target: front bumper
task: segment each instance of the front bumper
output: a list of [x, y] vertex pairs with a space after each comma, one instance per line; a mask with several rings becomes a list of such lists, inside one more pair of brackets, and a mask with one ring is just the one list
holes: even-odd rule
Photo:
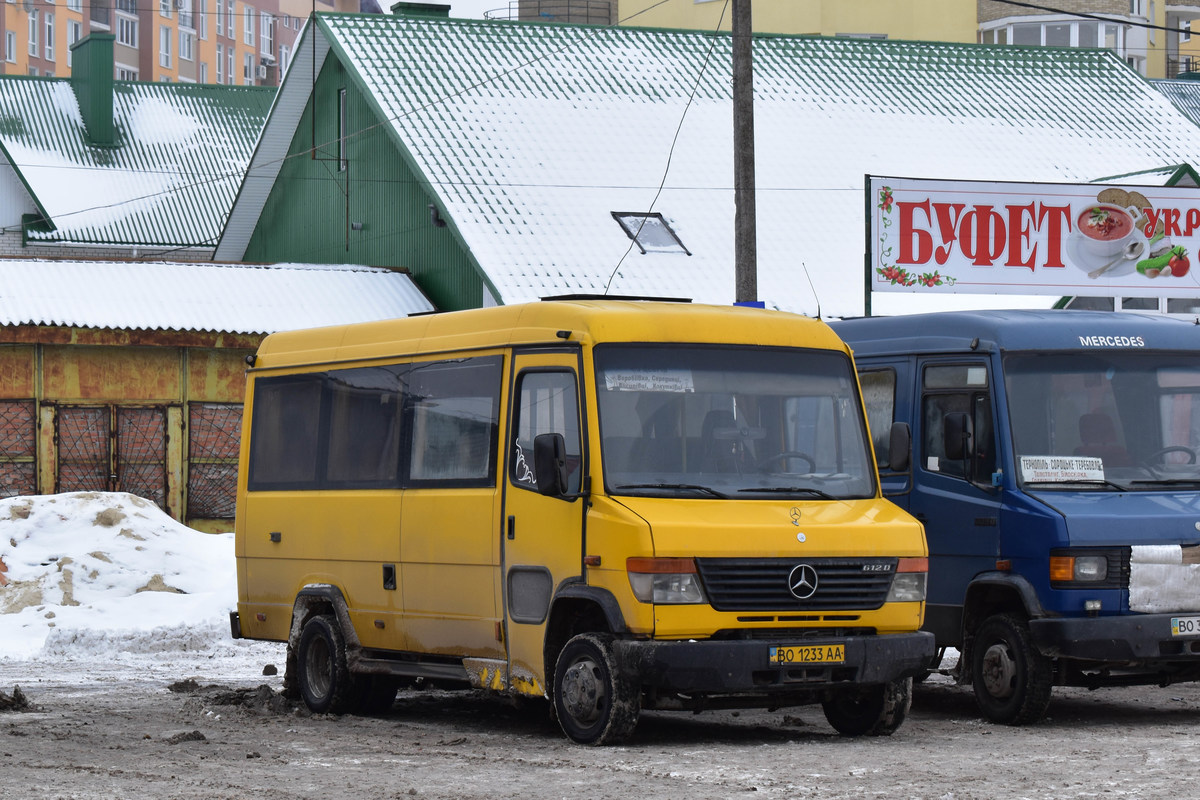
[[1078, 618], [1048, 618], [1031, 620], [1029, 626], [1033, 643], [1042, 654], [1049, 657], [1111, 663], [1156, 663], [1183, 662], [1200, 664], [1200, 637], [1176, 637], [1171, 634], [1172, 617], [1189, 616], [1184, 614], [1133, 614], [1125, 616], [1109, 616]]
[[[736, 640], [670, 641], [619, 640], [613, 644], [618, 664], [640, 679], [641, 685], [665, 693], [689, 695], [722, 694], [757, 694], [887, 683], [900, 678], [917, 675], [926, 670], [935, 652], [935, 640], [933, 634], [918, 631], [904, 634], [840, 637], [797, 641]], [[769, 648], [773, 645], [796, 645], [844, 645], [844, 663], [828, 665], [773, 665], [769, 663]]]

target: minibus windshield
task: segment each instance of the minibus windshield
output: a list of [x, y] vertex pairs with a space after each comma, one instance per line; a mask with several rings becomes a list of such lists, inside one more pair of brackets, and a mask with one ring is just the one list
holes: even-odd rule
[[594, 349], [605, 491], [614, 495], [666, 496], [705, 499], [841, 499], [874, 497], [875, 480], [858, 392], [850, 360], [843, 353], [783, 348], [705, 345], [602, 345]]
[[1169, 353], [1139, 350], [1123, 350], [1080, 353], [1010, 354], [1003, 363], [1018, 479], [1028, 486], [1061, 491], [1102, 491], [1153, 490], [1200, 487], [1200, 356], [1190, 353]]

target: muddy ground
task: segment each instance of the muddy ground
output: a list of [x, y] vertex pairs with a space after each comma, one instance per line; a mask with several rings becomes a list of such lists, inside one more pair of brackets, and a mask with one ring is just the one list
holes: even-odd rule
[[928, 798], [939, 800], [978, 798], [1194, 798], [1200, 772], [1200, 687], [1057, 690], [1047, 721], [1023, 729], [992, 725], [977, 718], [969, 691], [937, 676], [917, 688], [908, 722], [891, 738], [843, 739], [829, 727], [817, 705], [774, 712], [645, 713], [630, 744], [594, 749], [568, 743], [538, 705], [519, 707], [467, 691], [405, 690], [389, 714], [372, 718], [313, 716], [278, 697], [282, 676], [261, 674], [274, 655], [266, 650], [249, 660], [200, 655], [185, 663], [129, 660], [90, 663], [0, 660], [0, 691], [12, 701], [17, 685], [25, 699], [0, 710], [0, 798], [238, 798], [351, 798], [366, 800], [397, 798], [686, 798]]

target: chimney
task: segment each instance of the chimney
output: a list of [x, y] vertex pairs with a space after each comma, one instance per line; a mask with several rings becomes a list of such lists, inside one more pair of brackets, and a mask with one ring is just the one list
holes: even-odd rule
[[116, 131], [114, 123], [114, 35], [93, 33], [72, 44], [72, 68], [71, 83], [79, 104], [90, 144], [112, 146], [116, 144]]

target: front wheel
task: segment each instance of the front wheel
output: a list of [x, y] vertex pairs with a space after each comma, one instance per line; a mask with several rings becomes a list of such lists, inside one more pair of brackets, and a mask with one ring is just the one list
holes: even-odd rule
[[971, 678], [977, 703], [983, 715], [993, 722], [1016, 725], [1027, 724], [1041, 720], [1049, 705], [1053, 675], [1052, 661], [1043, 656], [1033, 645], [1027, 625], [1022, 619], [1010, 614], [998, 614], [986, 619], [977, 630], [971, 649]]
[[822, 708], [828, 722], [843, 736], [854, 737], [865, 735], [878, 736], [891, 735], [901, 726], [911, 706], [912, 678], [904, 678], [880, 685], [840, 690], [829, 699], [822, 702]]
[[640, 688], [636, 680], [627, 675], [616, 664], [613, 652], [613, 637], [608, 634], [579, 634], [568, 641], [558, 657], [554, 676], [553, 699], [555, 713], [562, 729], [569, 738], [578, 743], [599, 745], [616, 743], [629, 738], [635, 728], [640, 710]]

